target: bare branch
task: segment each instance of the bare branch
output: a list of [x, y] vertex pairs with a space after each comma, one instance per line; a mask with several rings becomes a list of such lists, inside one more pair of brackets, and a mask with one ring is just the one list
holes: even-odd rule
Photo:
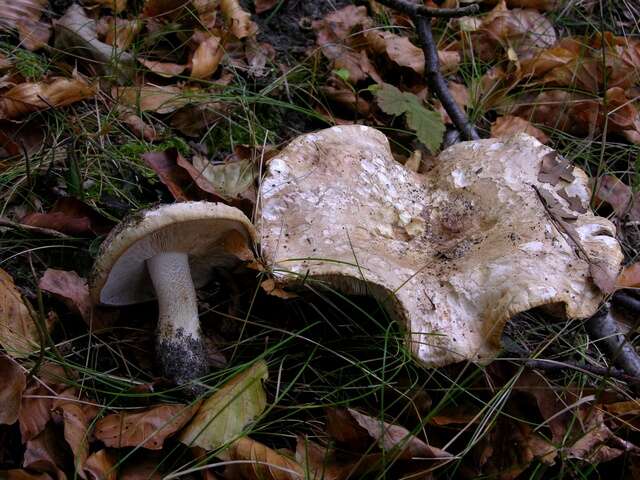
[[418, 15], [426, 17], [443, 18], [452, 18], [475, 14], [479, 12], [479, 6], [476, 4], [472, 4], [464, 7], [456, 8], [434, 8], [426, 7], [423, 5], [418, 5], [405, 0], [376, 0], [381, 4], [399, 11], [400, 12], [413, 17]]

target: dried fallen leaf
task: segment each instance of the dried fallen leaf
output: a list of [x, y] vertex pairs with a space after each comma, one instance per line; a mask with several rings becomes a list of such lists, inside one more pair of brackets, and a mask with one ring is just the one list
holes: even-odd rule
[[46, 46], [51, 36], [51, 25], [42, 21], [36, 21], [24, 18], [18, 21], [16, 26], [19, 34], [21, 47], [22, 46], [32, 51], [38, 50]]
[[595, 192], [596, 207], [603, 203], [608, 204], [620, 219], [628, 212], [632, 198], [632, 191], [626, 184], [616, 177], [611, 175], [603, 175], [597, 182], [597, 186]]
[[90, 455], [84, 464], [84, 469], [87, 474], [88, 472], [93, 480], [116, 480], [117, 476], [116, 473], [116, 462], [114, 457], [105, 448]]
[[230, 25], [231, 30], [236, 37], [240, 39], [253, 35], [257, 32], [258, 27], [251, 19], [251, 15], [242, 8], [238, 0], [220, 0], [220, 8], [225, 19]]
[[173, 63], [154, 61], [141, 58], [138, 58], [138, 61], [147, 68], [154, 73], [163, 77], [168, 78], [174, 77], [180, 75], [186, 69], [186, 65], [181, 65]]
[[107, 44], [122, 50], [125, 50], [129, 48], [144, 25], [140, 20], [136, 19], [131, 20], [118, 17], [101, 17], [96, 27], [96, 30], [101, 39]]
[[68, 455], [53, 425], [49, 424], [38, 436], [26, 442], [26, 449], [24, 453], [22, 466], [30, 470], [38, 472], [45, 472], [50, 474], [59, 480], [67, 479], [64, 473], [64, 468], [67, 463]]
[[17, 119], [28, 113], [46, 109], [65, 106], [92, 97], [95, 93], [94, 88], [82, 80], [58, 77], [45, 82], [24, 82], [10, 89], [0, 97], [0, 119]]
[[199, 172], [174, 149], [172, 149], [162, 152], [150, 152], [143, 154], [142, 158], [156, 173], [162, 183], [166, 185], [169, 191], [177, 201], [200, 200], [207, 199], [207, 194], [212, 194], [213, 188]]
[[145, 456], [145, 458], [136, 458], [129, 460], [119, 469], [118, 476], [119, 480], [161, 480], [163, 476], [159, 467], [161, 460]]
[[10, 275], [0, 268], [0, 344], [11, 357], [22, 358], [27, 356], [38, 349], [39, 337], [37, 325], [32, 317], [30, 308], [23, 300]]
[[281, 0], [256, 0], [254, 1], [256, 13], [259, 14], [263, 13], [275, 7], [280, 1]]
[[[445, 459], [451, 457], [449, 453], [427, 444], [401, 426], [388, 423], [361, 413], [353, 409], [348, 409], [337, 415], [328, 415], [328, 430], [330, 434], [334, 434], [345, 427], [344, 423], [348, 422], [353, 424], [349, 428], [354, 431], [353, 421], [367, 433], [369, 437], [375, 441], [383, 452], [394, 452], [401, 458], [409, 459], [415, 457]], [[342, 420], [341, 424], [336, 422], [338, 418]]]
[[278, 285], [274, 279], [270, 278], [261, 282], [260, 286], [268, 295], [283, 299], [288, 299], [297, 298], [300, 296], [294, 292], [287, 291], [282, 288]]
[[195, 155], [193, 159], [193, 168], [212, 185], [216, 193], [221, 196], [228, 199], [255, 198], [255, 192], [249, 192], [254, 188], [254, 183], [258, 175], [258, 168], [254, 161], [250, 158], [217, 164], [210, 163], [206, 157], [199, 155]]
[[4, 480], [52, 480], [51, 476], [45, 473], [37, 474], [31, 473], [25, 470], [19, 469], [13, 469], [11, 470], [0, 470], [0, 477]]
[[47, 42], [51, 32], [49, 23], [45, 22], [41, 18], [48, 4], [48, 0], [0, 0], [0, 10], [3, 14], [0, 17], [0, 31], [6, 29], [17, 29], [19, 33], [21, 46], [30, 50], [36, 50], [43, 47]]
[[192, 406], [177, 404], [175, 405], [164, 405], [153, 407], [139, 413], [120, 413], [108, 415], [97, 422], [95, 428], [95, 437], [100, 440], [108, 447], [120, 448], [127, 447], [140, 447], [152, 450], [161, 450], [165, 440], [181, 429], [193, 416], [199, 405], [197, 404]]
[[64, 197], [58, 199], [47, 213], [32, 213], [27, 215], [21, 219], [21, 223], [27, 225], [55, 230], [70, 235], [103, 235], [109, 232], [113, 226], [112, 222], [97, 212], [87, 204], [73, 197]]
[[624, 267], [617, 278], [616, 283], [616, 288], [640, 288], [640, 261], [635, 263], [631, 264]]
[[0, 353], [0, 424], [12, 425], [18, 420], [20, 409], [22, 395], [26, 387], [26, 377], [22, 368], [14, 361]]
[[88, 3], [91, 5], [98, 5], [104, 8], [110, 9], [117, 14], [122, 13], [126, 8], [127, 4], [127, 0], [90, 0]]
[[213, 35], [207, 35], [199, 44], [192, 56], [191, 77], [195, 79], [207, 79], [217, 70], [224, 53], [220, 37]]
[[94, 308], [90, 298], [86, 279], [79, 276], [75, 271], [66, 271], [54, 269], [47, 269], [44, 273], [38, 284], [39, 288], [44, 291], [52, 294], [64, 302], [67, 307], [73, 312], [81, 316], [87, 325], [96, 329], [103, 328], [111, 323], [112, 318], [103, 311]]
[[510, 137], [517, 133], [523, 132], [532, 136], [545, 145], [549, 140], [548, 136], [544, 132], [533, 125], [528, 121], [520, 117], [508, 115], [497, 118], [491, 127], [491, 137]]
[[128, 107], [144, 112], [148, 111], [163, 114], [172, 112], [188, 104], [188, 99], [184, 96], [181, 88], [176, 86], [165, 86], [146, 85], [139, 87], [114, 87], [112, 90], [112, 95], [117, 102]]
[[198, 446], [207, 450], [213, 450], [224, 445], [240, 436], [248, 424], [256, 419], [263, 411], [266, 405], [266, 394], [262, 385], [262, 380], [266, 380], [268, 376], [267, 364], [261, 359], [244, 371], [236, 375], [203, 403], [195, 417], [182, 433], [179, 439], [183, 443], [190, 446]]
[[302, 480], [306, 478], [305, 473], [302, 468], [294, 459], [284, 455], [283, 453], [277, 452], [262, 444], [248, 437], [242, 437], [234, 442], [229, 449], [224, 452], [224, 455], [230, 459], [244, 462], [233, 465], [229, 478], [248, 480]]

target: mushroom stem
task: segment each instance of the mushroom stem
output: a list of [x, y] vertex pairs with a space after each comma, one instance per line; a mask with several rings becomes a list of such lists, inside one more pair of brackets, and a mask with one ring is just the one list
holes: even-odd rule
[[164, 376], [174, 381], [179, 385], [187, 384], [207, 373], [207, 365], [205, 347], [200, 328], [196, 295], [188, 261], [188, 254], [179, 252], [166, 252], [158, 254], [147, 260], [147, 266], [159, 304], [159, 312], [156, 353]]

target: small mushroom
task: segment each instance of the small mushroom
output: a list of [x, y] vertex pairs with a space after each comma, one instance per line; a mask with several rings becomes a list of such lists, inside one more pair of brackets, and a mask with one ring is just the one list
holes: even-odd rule
[[426, 366], [439, 366], [467, 359], [481, 362], [496, 355], [504, 325], [515, 314], [541, 305], [575, 319], [587, 318], [595, 312], [604, 296], [593, 280], [616, 276], [623, 256], [611, 222], [592, 213], [589, 208], [590, 193], [586, 174], [577, 168], [566, 170], [556, 159], [555, 152], [524, 133], [508, 139], [491, 139], [459, 143], [441, 152], [435, 167], [425, 175], [414, 173], [393, 160], [387, 138], [375, 129], [356, 125], [335, 127], [299, 137], [271, 160], [261, 187], [259, 231], [263, 256], [282, 285], [304, 284], [309, 277], [321, 280], [346, 293], [374, 295], [406, 329], [411, 350]]
[[[239, 260], [225, 248], [225, 241], [238, 235], [246, 242], [255, 241], [255, 231], [249, 219], [238, 209], [222, 204], [206, 202], [185, 202], [156, 207], [133, 215], [122, 221], [103, 242], [90, 279], [90, 290], [93, 301], [104, 305], [119, 306], [135, 304], [157, 299], [159, 307], [156, 353], [164, 375], [179, 385], [186, 384], [207, 373], [207, 363], [204, 342], [200, 328], [195, 288], [203, 286], [210, 278], [214, 267], [233, 267]], [[191, 386], [194, 392], [199, 392], [199, 387]]]

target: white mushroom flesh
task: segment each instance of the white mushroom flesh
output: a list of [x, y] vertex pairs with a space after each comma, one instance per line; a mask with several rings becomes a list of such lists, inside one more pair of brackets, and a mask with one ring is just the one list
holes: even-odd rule
[[[261, 187], [259, 231], [263, 256], [285, 284], [306, 277], [325, 279], [345, 291], [359, 294], [368, 291], [386, 302], [387, 307], [405, 327], [412, 352], [426, 365], [437, 366], [466, 359], [485, 360], [496, 355], [504, 323], [517, 313], [542, 305], [562, 304], [567, 318], [586, 318], [595, 312], [603, 295], [590, 279], [590, 263], [595, 263], [614, 276], [623, 258], [611, 222], [590, 213], [586, 174], [575, 168], [573, 182], [562, 181], [555, 186], [537, 180], [543, 157], [553, 151], [524, 133], [507, 140], [490, 139], [457, 144], [440, 154], [436, 167], [424, 176], [411, 171], [393, 160], [386, 137], [375, 129], [356, 125], [335, 127], [299, 137], [270, 162]], [[550, 195], [559, 209], [576, 218], [570, 221], [581, 244], [579, 248], [558, 225], [539, 195]], [[564, 187], [571, 197], [577, 197], [584, 213], [574, 212], [558, 192]]]

